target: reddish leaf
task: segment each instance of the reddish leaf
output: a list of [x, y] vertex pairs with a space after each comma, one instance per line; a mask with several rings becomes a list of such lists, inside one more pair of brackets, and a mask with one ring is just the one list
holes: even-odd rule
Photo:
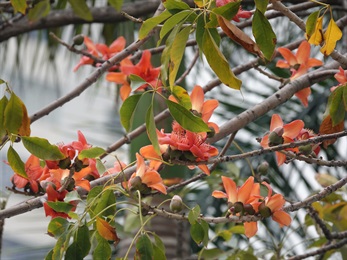
[[[343, 130], [344, 128], [344, 123], [343, 121], [333, 127], [332, 122], [330, 115], [329, 115], [325, 117], [320, 126], [319, 132], [321, 133], [319, 134], [331, 134], [339, 132]], [[331, 140], [327, 140], [323, 141], [323, 145], [325, 148], [336, 141], [336, 139], [329, 139]]]
[[263, 54], [260, 49], [258, 45], [246, 34], [236, 26], [233, 24], [228, 20], [221, 16], [218, 16], [218, 22], [222, 29], [228, 36], [230, 38], [234, 41], [239, 44], [243, 47], [248, 51], [257, 55], [262, 58], [264, 58]]
[[97, 217], [96, 221], [96, 225], [98, 233], [104, 238], [109, 241], [115, 241], [116, 243], [120, 240], [117, 235], [115, 228], [111, 226], [108, 222], [103, 219], [99, 217]]

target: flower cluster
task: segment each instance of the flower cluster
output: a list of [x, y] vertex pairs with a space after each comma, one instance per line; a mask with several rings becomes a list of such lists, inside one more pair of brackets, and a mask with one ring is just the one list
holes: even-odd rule
[[[216, 198], [226, 198], [228, 202], [228, 215], [244, 216], [249, 215], [258, 215], [265, 218], [271, 216], [273, 220], [277, 222], [281, 226], [288, 226], [291, 222], [291, 216], [283, 210], [283, 205], [285, 204], [285, 200], [281, 194], [273, 194], [271, 186], [265, 182], [261, 183], [268, 188], [268, 193], [266, 197], [261, 196], [260, 191], [260, 184], [254, 182], [254, 177], [249, 177], [241, 187], [237, 187], [236, 183], [229, 177], [221, 176], [225, 192], [217, 190], [218, 191], [213, 191], [212, 196]], [[257, 222], [245, 222], [244, 225], [245, 231], [245, 235], [249, 238], [255, 235], [258, 229], [257, 226]]]
[[[163, 129], [161, 131], [157, 130], [157, 135], [160, 146], [161, 156], [154, 151], [154, 147], [152, 145], [146, 146], [140, 149], [140, 153], [146, 158], [153, 159], [161, 159], [162, 154], [171, 159], [175, 159], [194, 162], [206, 161], [211, 157], [218, 155], [218, 149], [205, 142], [209, 135], [205, 132], [197, 133], [189, 131], [185, 129], [175, 121], [172, 123], [172, 131], [169, 133], [165, 133]], [[204, 101], [204, 94], [203, 89], [199, 86], [195, 86], [190, 96], [192, 107], [191, 112], [195, 115], [200, 116], [205, 123], [215, 132], [220, 131], [217, 125], [209, 120], [214, 110], [218, 105], [218, 100], [210, 100]], [[208, 175], [210, 174], [208, 167], [205, 165], [197, 165], [201, 170]], [[175, 101], [175, 98], [171, 95], [170, 100]], [[193, 168], [196, 166], [189, 166], [189, 168]]]
[[[129, 76], [133, 74], [142, 78], [146, 83], [138, 87], [135, 91], [142, 91], [149, 87], [151, 87], [160, 91], [162, 84], [158, 78], [160, 73], [160, 67], [154, 68], [151, 63], [151, 53], [145, 49], [139, 62], [135, 66], [129, 57], [122, 60], [119, 65], [112, 66], [109, 70], [109, 72], [106, 76], [106, 80], [121, 85], [120, 90], [120, 96], [124, 101], [129, 96], [132, 91], [129, 82]], [[84, 43], [87, 48], [87, 52], [94, 57], [94, 58], [83, 56], [77, 65], [75, 66], [74, 71], [77, 71], [82, 65], [93, 65], [98, 66], [101, 65], [95, 62], [95, 58], [104, 60], [107, 60], [121, 51], [125, 48], [126, 42], [124, 37], [119, 37], [109, 46], [100, 43], [94, 44], [92, 40], [85, 36], [84, 39]]]
[[[273, 114], [271, 119], [270, 128], [270, 132], [263, 137], [260, 143], [263, 148], [267, 148], [273, 146], [289, 143], [299, 140], [306, 140], [317, 135], [312, 131], [304, 128], [304, 122], [301, 120], [295, 120], [288, 124], [284, 124], [282, 118], [277, 114]], [[296, 153], [301, 152], [306, 155], [310, 155], [313, 154], [317, 155], [320, 149], [318, 144], [309, 144], [309, 145], [296, 148], [288, 148], [285, 150], [296, 152]], [[275, 151], [278, 166], [282, 165], [286, 159], [286, 155], [280, 152]]]
[[[280, 68], [289, 68], [292, 74], [289, 80], [293, 80], [307, 73], [309, 69], [313, 67], [322, 66], [323, 62], [319, 60], [314, 58], [310, 58], [310, 49], [311, 49], [310, 45], [307, 41], [303, 41], [300, 45], [295, 55], [287, 48], [281, 47], [276, 50], [283, 56], [285, 60], [277, 60], [276, 66]], [[308, 105], [308, 97], [312, 92], [309, 86], [299, 91], [295, 94], [306, 108]]]
[[[41, 161], [38, 157], [31, 155], [25, 163], [25, 170], [27, 174], [27, 178], [23, 177], [16, 173], [12, 177], [12, 181], [15, 188], [21, 189], [23, 188], [30, 193], [36, 194], [40, 192], [47, 192], [47, 200], [44, 204], [44, 208], [47, 216], [55, 217], [60, 216], [67, 216], [66, 212], [61, 212], [49, 206], [47, 202], [51, 202], [63, 201], [67, 193], [78, 187], [82, 188], [88, 191], [90, 190], [90, 180], [96, 179], [100, 177], [100, 175], [96, 167], [96, 160], [87, 158], [81, 160], [77, 157], [81, 151], [91, 148], [91, 144], [88, 144], [82, 132], [78, 131], [78, 140], [67, 144], [62, 144], [58, 145], [59, 150], [65, 155], [64, 159], [56, 161]], [[71, 210], [75, 209], [76, 203], [74, 202], [69, 202], [74, 206]]]

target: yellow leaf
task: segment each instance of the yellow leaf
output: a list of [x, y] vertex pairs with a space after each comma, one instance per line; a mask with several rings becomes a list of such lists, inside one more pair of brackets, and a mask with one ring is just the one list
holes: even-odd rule
[[101, 236], [107, 240], [112, 241], [118, 242], [119, 240], [118, 236], [117, 236], [115, 228], [111, 226], [108, 222], [103, 219], [99, 217], [97, 217], [96, 222], [96, 227], [98, 232]]
[[313, 34], [310, 37], [308, 41], [310, 44], [319, 45], [320, 45], [323, 40], [322, 26], [323, 20], [323, 16], [322, 16], [317, 19], [317, 20]]
[[327, 56], [331, 54], [335, 48], [336, 44], [336, 42], [342, 38], [342, 33], [340, 29], [336, 24], [334, 20], [331, 18], [326, 31], [324, 34], [324, 38], [325, 42], [323, 46], [320, 50], [323, 54]]

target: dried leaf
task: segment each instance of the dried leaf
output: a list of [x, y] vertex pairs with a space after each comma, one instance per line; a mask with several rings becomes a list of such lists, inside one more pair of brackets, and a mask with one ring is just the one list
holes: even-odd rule
[[[333, 127], [332, 120], [329, 114], [323, 120], [320, 126], [319, 133], [322, 134], [331, 134], [343, 131], [344, 127], [344, 121], [340, 122], [340, 123]], [[328, 148], [326, 147], [332, 144], [337, 140], [335, 139], [329, 139], [331, 140], [327, 140], [323, 141], [323, 144], [324, 148]]]
[[263, 54], [257, 44], [246, 34], [236, 26], [226, 19], [221, 16], [218, 16], [218, 22], [223, 31], [227, 34], [229, 38], [230, 38], [234, 41], [242, 46], [248, 51], [257, 55], [261, 58], [264, 58]]

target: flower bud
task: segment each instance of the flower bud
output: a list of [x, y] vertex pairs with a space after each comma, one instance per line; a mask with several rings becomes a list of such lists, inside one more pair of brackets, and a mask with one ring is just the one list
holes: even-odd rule
[[242, 202], [237, 202], [235, 203], [234, 203], [232, 207], [229, 209], [232, 214], [240, 213], [241, 211], [241, 214], [244, 210], [244, 207]]
[[251, 204], [248, 204], [244, 205], [245, 214], [246, 213], [250, 215], [254, 215], [255, 213], [255, 211], [252, 205]]
[[283, 134], [283, 128], [281, 127], [282, 128], [277, 128], [269, 134], [269, 139], [268, 137], [269, 142], [269, 146], [274, 146], [278, 145], [283, 144], [284, 140], [282, 136]]
[[258, 210], [262, 217], [266, 218], [271, 216], [272, 214], [271, 209], [265, 205], [265, 202], [262, 202], [259, 206]]
[[65, 157], [67, 158], [60, 160], [58, 164], [60, 169], [68, 169], [71, 164], [71, 159], [69, 157]]
[[308, 145], [299, 146], [299, 151], [304, 155], [310, 155], [312, 152], [312, 145], [310, 144], [306, 144]]
[[130, 182], [131, 190], [140, 190], [142, 185], [142, 181], [140, 177], [138, 176], [133, 177], [135, 178], [130, 179]]
[[261, 163], [257, 168], [257, 172], [262, 175], [266, 175], [268, 172], [269, 166], [268, 162], [265, 161]]
[[214, 128], [213, 127], [209, 127], [209, 129], [212, 131], [208, 132], [207, 131], [207, 136], [208, 138], [212, 138], [215, 134], [216, 133]]
[[183, 208], [183, 203], [181, 197], [177, 195], [174, 195], [172, 199], [171, 198], [170, 206], [170, 210], [175, 213], [176, 213], [180, 212]]
[[84, 41], [84, 36], [81, 34], [79, 34], [73, 37], [73, 45], [82, 45]]

